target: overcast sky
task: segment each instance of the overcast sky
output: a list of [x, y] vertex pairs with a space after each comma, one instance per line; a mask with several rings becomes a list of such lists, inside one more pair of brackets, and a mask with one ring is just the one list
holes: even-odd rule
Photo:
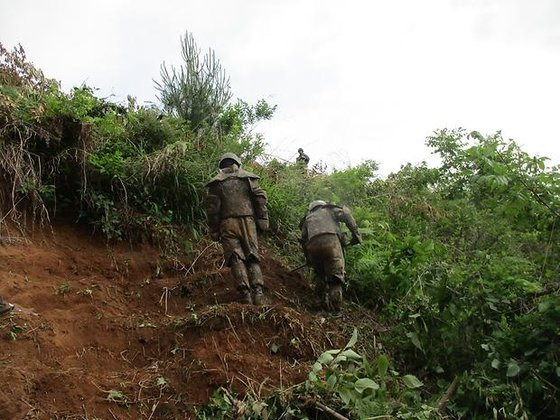
[[124, 100], [129, 93], [141, 101], [157, 102], [153, 79], [159, 79], [160, 63], [180, 63], [180, 37], [189, 29], [202, 49], [213, 48], [229, 74], [234, 95], [251, 103], [263, 98], [279, 107], [272, 121], [261, 124], [257, 129], [265, 134], [270, 154], [292, 160], [298, 147], [303, 147], [313, 163], [320, 160], [338, 168], [372, 158], [381, 164], [381, 174], [397, 170], [401, 164], [431, 159], [423, 140], [436, 129], [463, 127], [489, 134], [501, 129], [505, 137], [516, 139], [530, 153], [549, 156], [554, 164], [560, 163], [560, 0], [385, 0], [381, 1], [275, 0], [176, 0], [152, 1], [0, 0], [0, 41], [9, 48], [21, 42], [30, 60], [50, 77], [60, 80], [65, 89], [84, 83], [99, 88], [101, 95], [115, 95], [115, 100]]

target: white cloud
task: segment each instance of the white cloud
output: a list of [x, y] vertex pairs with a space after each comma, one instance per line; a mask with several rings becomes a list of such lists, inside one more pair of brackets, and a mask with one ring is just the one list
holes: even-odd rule
[[155, 101], [154, 79], [159, 77], [159, 64], [180, 62], [179, 39], [186, 29], [191, 30], [202, 49], [212, 47], [231, 76], [233, 91], [240, 97], [251, 102], [263, 97], [279, 106], [274, 120], [261, 124], [272, 153], [291, 159], [301, 145], [314, 161], [321, 160], [337, 166], [372, 159], [379, 161], [384, 174], [409, 161], [417, 162], [430, 158], [423, 139], [437, 128], [461, 126], [489, 133], [501, 129], [507, 137], [515, 137], [531, 152], [547, 155], [560, 162], [558, 117], [560, 92], [560, 3], [553, 0], [395, 1], [332, 1], [212, 0], [203, 2], [171, 0], [157, 3], [148, 1], [99, 1], [95, 2], [0, 0], [1, 42], [11, 47], [20, 41], [33, 61], [50, 76], [62, 80], [66, 88], [86, 81], [106, 95], [113, 93], [120, 99], [131, 93], [143, 101]]

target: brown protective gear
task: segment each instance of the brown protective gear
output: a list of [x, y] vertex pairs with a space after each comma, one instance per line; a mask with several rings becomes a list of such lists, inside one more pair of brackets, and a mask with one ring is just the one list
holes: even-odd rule
[[306, 251], [312, 266], [318, 278], [323, 280], [327, 285], [334, 282], [344, 283], [344, 258], [341, 244], [339, 238], [334, 234], [322, 234], [311, 239], [306, 246]]
[[340, 222], [345, 223], [352, 233], [352, 243], [361, 242], [361, 238], [357, 225], [348, 208], [325, 204], [320, 201], [315, 201], [310, 204], [307, 214], [300, 223], [302, 234], [300, 241], [307, 261], [313, 268], [316, 275], [316, 290], [329, 309], [339, 310], [342, 302], [342, 285], [345, 284], [344, 259], [343, 249], [344, 243], [344, 236], [340, 228]]
[[261, 269], [259, 264], [255, 262], [250, 262], [246, 264], [248, 273], [250, 287], [251, 286], [253, 289], [258, 286], [263, 286], [263, 279]]
[[265, 219], [257, 219], [256, 223], [259, 230], [259, 231], [263, 232], [268, 231], [269, 227], [269, 220]]
[[236, 287], [240, 296], [240, 301], [243, 303], [252, 303], [251, 292], [247, 270], [247, 269], [243, 261], [236, 257], [233, 257], [231, 263], [231, 268], [232, 274], [236, 282]]
[[[299, 225], [302, 231], [302, 240], [305, 244], [314, 237], [318, 235], [327, 234], [336, 234], [344, 245], [344, 238], [339, 223], [341, 222], [345, 224], [351, 232], [353, 237], [361, 241], [361, 237], [358, 231], [357, 225], [351, 214], [350, 210], [346, 207], [342, 207], [333, 205], [323, 205], [317, 204], [310, 209]], [[319, 201], [315, 201], [310, 204], [319, 203]]]
[[235, 162], [240, 168], [241, 164], [241, 160], [236, 154], [232, 153], [224, 153], [220, 158], [218, 166], [219, 168], [223, 168], [223, 162], [227, 160], [231, 160]]
[[220, 161], [220, 165], [225, 159], [230, 159], [237, 163], [224, 168], [207, 184], [208, 190], [206, 201], [211, 238], [220, 240], [227, 265], [230, 266], [243, 302], [262, 301], [262, 275], [259, 264], [257, 224], [260, 230], [266, 230], [268, 226], [267, 197], [266, 193], [259, 185], [259, 177], [239, 167], [240, 161], [237, 156], [230, 154], [225, 154]]
[[252, 261], [257, 262], [260, 260], [258, 250], [257, 230], [254, 220], [250, 215], [245, 217], [227, 218], [220, 223], [220, 239], [222, 246], [226, 263], [229, 267], [234, 256], [243, 261], [248, 262]]

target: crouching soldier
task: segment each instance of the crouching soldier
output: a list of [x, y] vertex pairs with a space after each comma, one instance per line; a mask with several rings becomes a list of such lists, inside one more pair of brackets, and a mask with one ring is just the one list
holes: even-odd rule
[[15, 306], [9, 303], [2, 298], [2, 296], [0, 296], [0, 316], [6, 315], [7, 314], [11, 312], [15, 307]]
[[339, 310], [342, 302], [342, 287], [345, 283], [344, 258], [343, 248], [345, 244], [344, 236], [340, 228], [340, 222], [344, 222], [352, 234], [351, 245], [361, 243], [362, 239], [358, 231], [357, 225], [348, 208], [325, 203], [324, 201], [318, 200], [310, 203], [306, 214], [300, 223], [302, 247], [308, 264], [313, 267], [316, 279], [317, 292], [323, 300], [328, 309]]
[[268, 230], [269, 225], [266, 193], [259, 185], [259, 177], [241, 168], [241, 160], [234, 153], [225, 153], [219, 161], [219, 173], [208, 183], [207, 208], [208, 220], [211, 238], [215, 241], [220, 241], [222, 245], [226, 263], [230, 268], [236, 281], [242, 303], [263, 304], [263, 279], [259, 263], [257, 229], [262, 232]]

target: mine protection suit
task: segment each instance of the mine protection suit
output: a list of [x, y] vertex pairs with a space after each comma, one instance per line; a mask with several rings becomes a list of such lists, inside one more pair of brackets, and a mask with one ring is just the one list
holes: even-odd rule
[[225, 153], [219, 161], [220, 172], [207, 184], [208, 192], [206, 203], [210, 234], [213, 240], [221, 242], [226, 263], [230, 267], [243, 303], [263, 304], [263, 280], [259, 261], [257, 231], [267, 231], [269, 226], [266, 192], [259, 186], [259, 177], [241, 168], [241, 160], [234, 153]]
[[324, 301], [328, 309], [338, 310], [342, 302], [342, 286], [345, 282], [344, 259], [343, 247], [345, 243], [344, 236], [340, 228], [340, 222], [344, 222], [352, 234], [351, 244], [356, 244], [362, 241], [357, 225], [348, 208], [330, 204], [318, 200], [311, 203], [306, 214], [300, 223], [301, 235], [300, 239], [307, 262], [312, 266], [315, 272], [317, 284], [317, 292]]
[[11, 304], [4, 300], [2, 296], [0, 296], [0, 316], [5, 315], [12, 311], [14, 309], [14, 305]]

